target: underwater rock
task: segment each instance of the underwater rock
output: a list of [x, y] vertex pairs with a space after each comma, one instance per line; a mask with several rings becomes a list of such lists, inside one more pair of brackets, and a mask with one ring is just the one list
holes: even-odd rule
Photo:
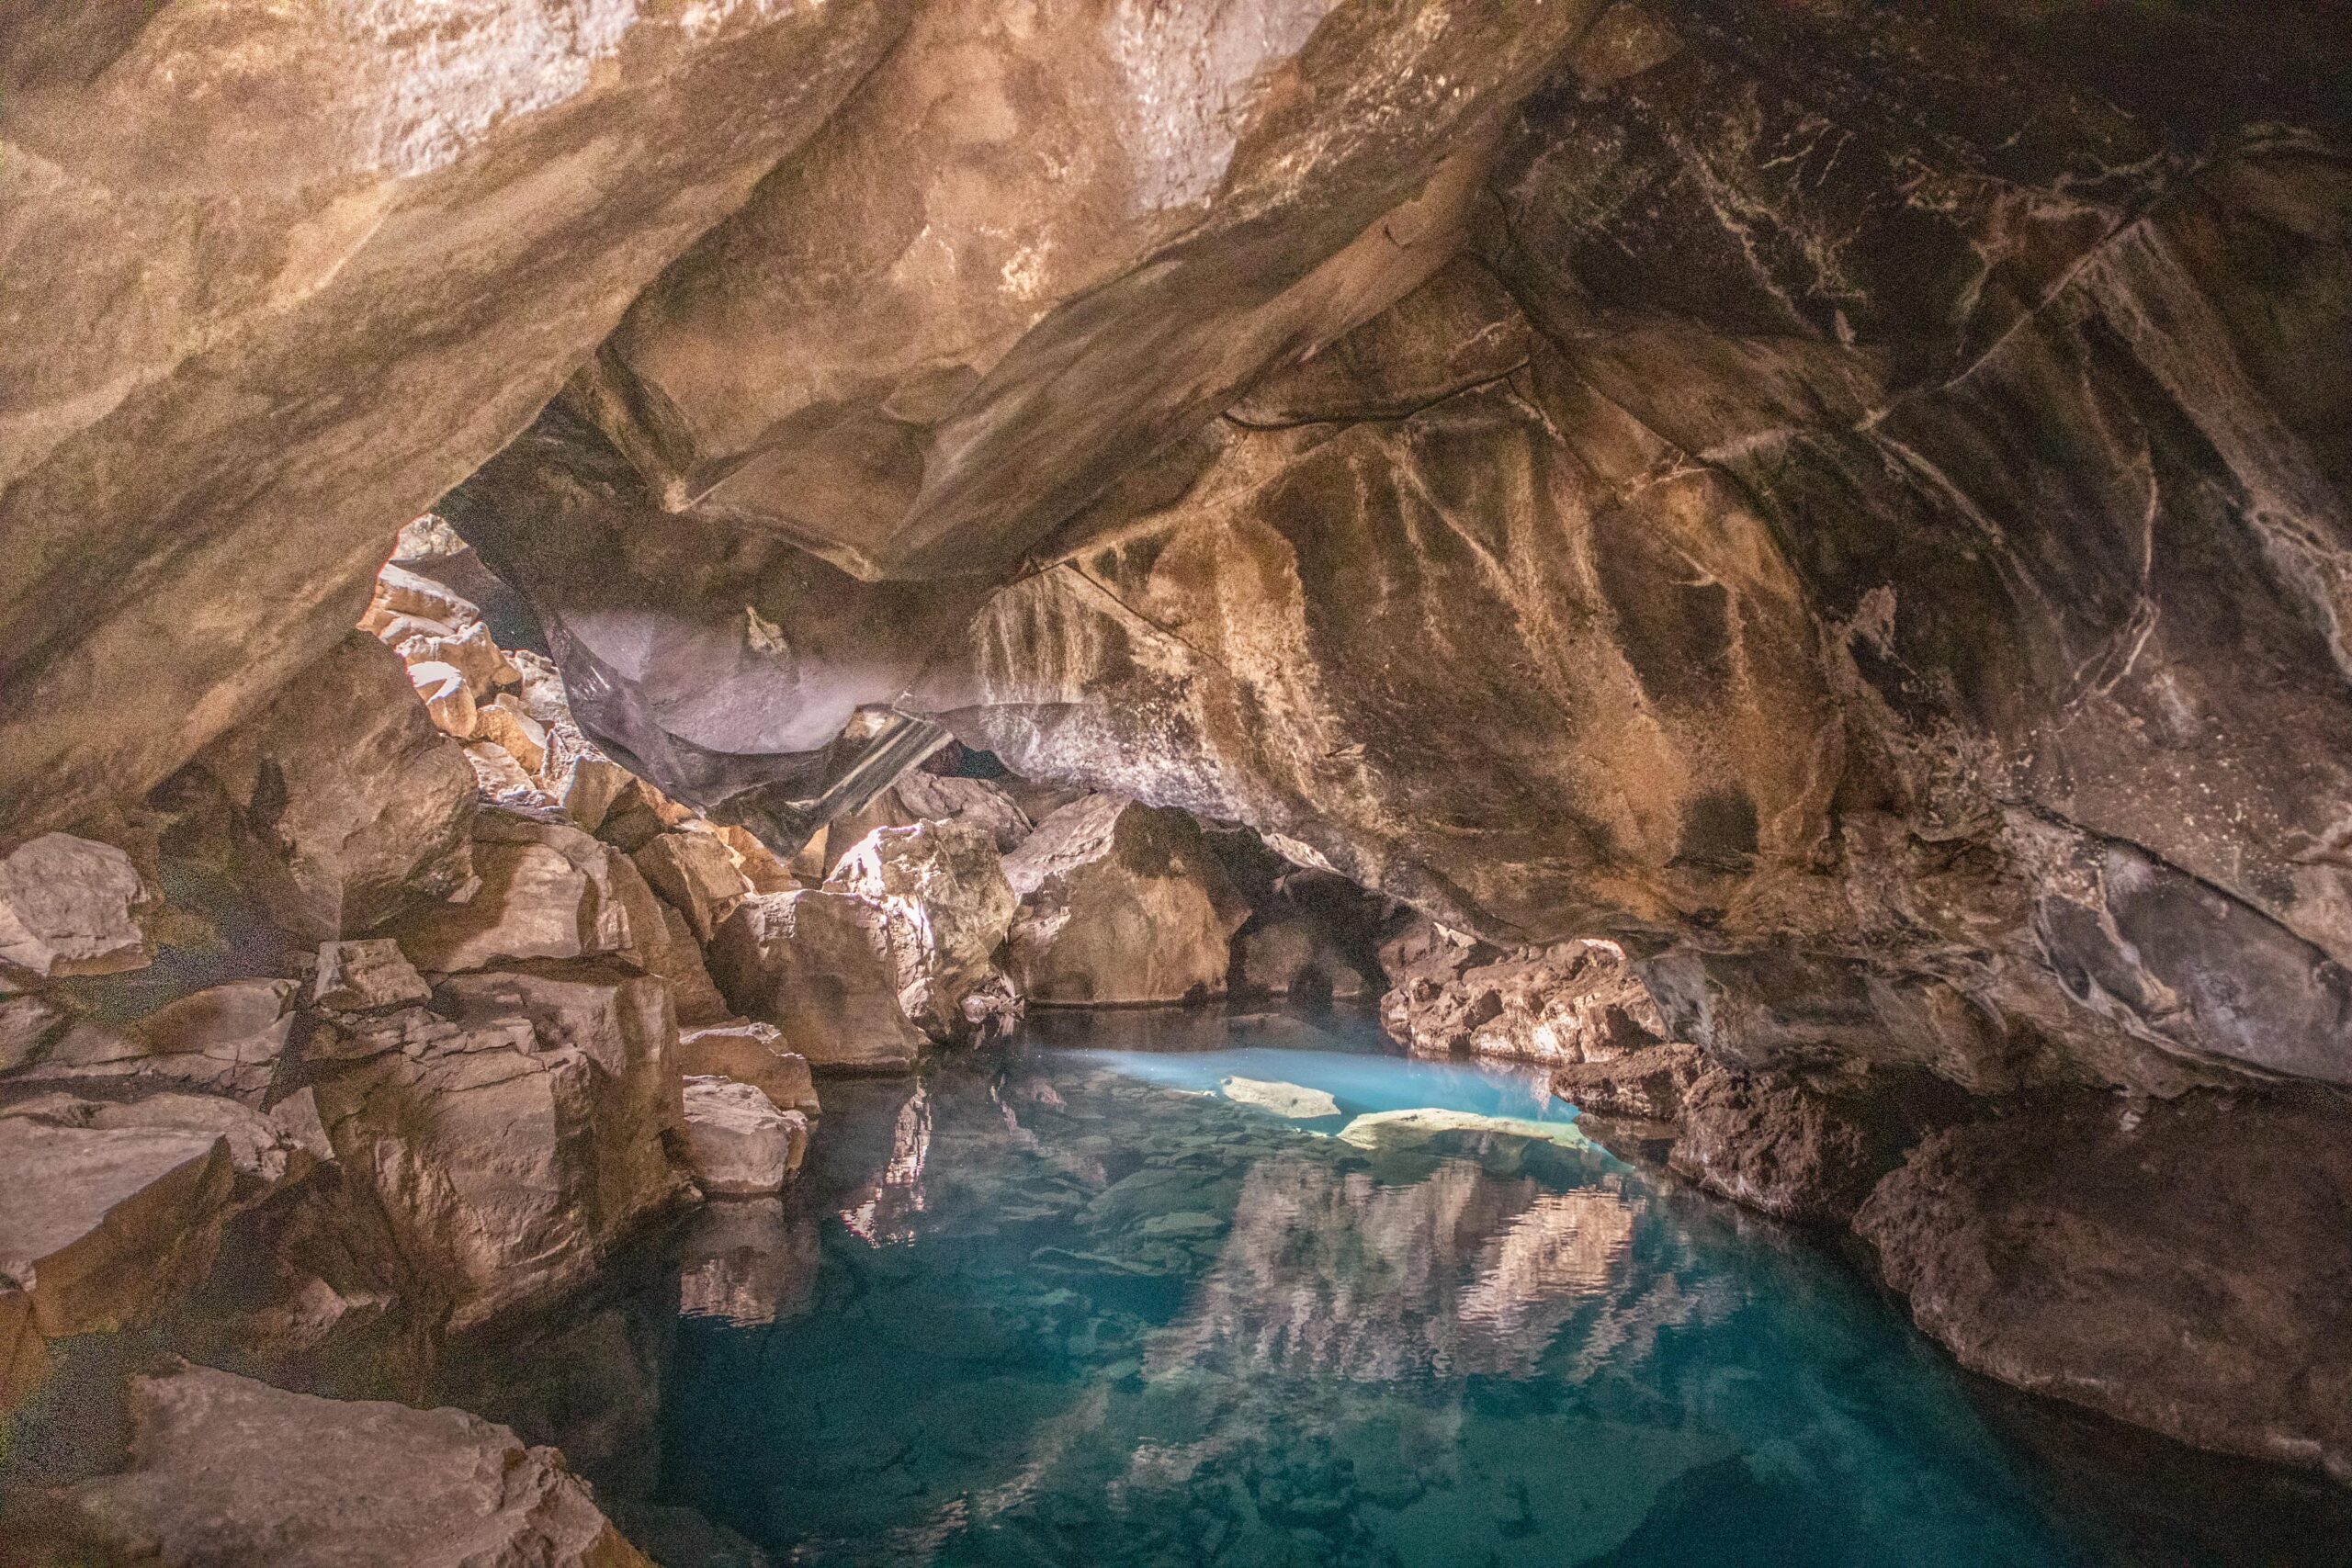
[[128, 1469], [54, 1494], [47, 1524], [79, 1547], [175, 1568], [235, 1563], [254, 1568], [653, 1568], [600, 1513], [586, 1484], [570, 1473], [557, 1450], [526, 1447], [512, 1430], [455, 1409], [419, 1410], [387, 1402], [338, 1400], [290, 1393], [213, 1369], [182, 1363], [174, 1371], [130, 1379], [131, 1440]]
[[1971, 1369], [2019, 1387], [2069, 1400], [2199, 1446], [2322, 1470], [2352, 1485], [2352, 1304], [2344, 1221], [2352, 1212], [2352, 1110], [2341, 1095], [2288, 1089], [2241, 1095], [2193, 1093], [2170, 1102], [2082, 1094], [1931, 1134], [1872, 1190], [1853, 1222], [1921, 1326]]
[[1570, 1150], [1591, 1149], [1590, 1140], [1568, 1120], [1555, 1122], [1497, 1116], [1449, 1109], [1426, 1107], [1365, 1113], [1356, 1116], [1336, 1134], [1340, 1140], [1371, 1151], [1416, 1148], [1440, 1136], [1464, 1133], [1551, 1143]]
[[1229, 1075], [1219, 1081], [1218, 1089], [1227, 1100], [1261, 1109], [1289, 1120], [1311, 1120], [1340, 1115], [1341, 1110], [1335, 1099], [1327, 1091], [1288, 1083], [1256, 1079]]
[[0, 861], [0, 981], [11, 968], [39, 979], [111, 974], [140, 968], [151, 962], [152, 951], [133, 912], [146, 898], [139, 872], [128, 854], [114, 846], [62, 833], [47, 833], [22, 844]]
[[1021, 901], [1007, 943], [1006, 970], [1023, 997], [1035, 1005], [1095, 1005], [1182, 1001], [1223, 995], [1230, 962], [1230, 937], [1249, 915], [1191, 817], [1100, 794], [1053, 811], [1004, 863], [1004, 873]]
[[898, 976], [899, 999], [910, 1020], [936, 1041], [967, 1039], [989, 1014], [984, 993], [1005, 988], [994, 960], [1013, 919], [1016, 899], [993, 840], [983, 826], [949, 819], [874, 830], [840, 859], [824, 887], [869, 899], [886, 911], [889, 949]]

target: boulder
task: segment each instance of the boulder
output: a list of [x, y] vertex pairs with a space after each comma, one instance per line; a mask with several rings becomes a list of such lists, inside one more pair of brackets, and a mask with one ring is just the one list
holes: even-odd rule
[[1564, 1066], [1555, 1069], [1551, 1077], [1551, 1093], [1586, 1111], [1671, 1122], [1679, 1117], [1683, 1101], [1706, 1063], [1697, 1048], [1685, 1043], [1670, 1043], [1643, 1047], [1616, 1057]]
[[659, 896], [684, 915], [697, 941], [707, 942], [720, 921], [738, 901], [753, 891], [729, 846], [715, 833], [707, 831], [675, 831], [658, 834], [631, 852], [632, 862]]
[[289, 978], [232, 981], [185, 996], [119, 1032], [88, 1025], [70, 1029], [51, 1046], [34, 1071], [40, 1078], [107, 1078], [177, 1084], [229, 1095], [258, 1105], [276, 1076], [296, 1021], [294, 1006], [301, 984]]
[[980, 827], [956, 819], [876, 829], [840, 860], [825, 889], [865, 897], [885, 910], [889, 947], [902, 1006], [910, 1021], [937, 1041], [967, 1038], [989, 1015], [984, 992], [1004, 990], [994, 958], [1010, 928], [1017, 902], [990, 834]]
[[34, 993], [13, 996], [0, 996], [0, 1074], [14, 1072], [38, 1058], [47, 1045], [63, 1031], [74, 1016], [72, 1010], [60, 998]]
[[38, 1331], [48, 1339], [119, 1328], [151, 1316], [201, 1282], [211, 1268], [232, 1202], [235, 1175], [230, 1140], [217, 1132], [187, 1126], [91, 1127], [59, 1124], [39, 1114], [0, 1114], [0, 1282], [26, 1292]]
[[686, 1160], [703, 1191], [713, 1196], [753, 1196], [778, 1192], [799, 1167], [807, 1147], [808, 1120], [799, 1111], [780, 1111], [766, 1094], [751, 1085], [718, 1077], [689, 1077], [684, 1081]]
[[146, 899], [140, 874], [130, 856], [118, 847], [54, 831], [30, 840], [0, 860], [0, 977], [11, 969], [42, 979], [117, 973], [143, 967], [153, 953], [133, 912]]
[[389, 1402], [336, 1400], [292, 1393], [208, 1368], [181, 1363], [175, 1370], [130, 1380], [131, 1441], [125, 1471], [77, 1484], [52, 1499], [53, 1528], [110, 1561], [117, 1554], [173, 1568], [653, 1568], [650, 1562], [614, 1529], [555, 1449], [525, 1446], [512, 1430], [455, 1409], [419, 1410]]
[[656, 898], [662, 928], [660, 942], [638, 946], [634, 953], [648, 973], [662, 979], [670, 986], [681, 1026], [710, 1026], [729, 1020], [735, 1013], [712, 979], [701, 947], [683, 913]]
[[452, 1329], [470, 1329], [513, 1310], [549, 1301], [589, 1280], [612, 1243], [685, 1191], [664, 1145], [681, 1121], [676, 1077], [668, 1061], [667, 992], [657, 980], [590, 966], [585, 974], [469, 976], [450, 983], [444, 995], [457, 1020], [413, 1009], [355, 1019], [313, 1052], [317, 1111], [340, 1165], [371, 1194], [390, 1232], [412, 1293], [445, 1309]]
[[1425, 920], [1385, 946], [1393, 984], [1381, 1000], [1383, 1024], [1391, 1035], [1419, 1055], [1468, 1054], [1557, 1066], [1611, 1058], [1663, 1041], [1668, 1032], [1656, 1002], [1613, 942], [1575, 941], [1504, 952], [1457, 937]]
[[394, 939], [379, 938], [322, 943], [317, 953], [318, 964], [310, 997], [311, 1005], [333, 1011], [367, 1011], [428, 1001], [432, 991]]
[[784, 1047], [781, 1032], [773, 1025], [755, 1021], [735, 1021], [708, 1027], [682, 1030], [675, 1056], [679, 1070], [687, 1076], [729, 1077], [760, 1089], [777, 1106], [816, 1116], [820, 1107], [808, 1060]]
[[2001, 1115], [1931, 1134], [1871, 1193], [1853, 1224], [1875, 1248], [1888, 1284], [1907, 1296], [1917, 1322], [1971, 1370], [2205, 1447], [2324, 1471], [2352, 1485], [2352, 1289], [2347, 1289], [2346, 1216], [2352, 1214], [2352, 1104], [2340, 1095], [2287, 1090], [2249, 1094], [2191, 1093], [2171, 1102], [2083, 1094], [2020, 1105]]
[[750, 832], [739, 827], [725, 825], [716, 829], [719, 837], [735, 854], [739, 870], [756, 892], [764, 893], [793, 891], [801, 885], [787, 864]]
[[1938, 1121], [1949, 1118], [1957, 1092], [1917, 1069], [1739, 1072], [1710, 1063], [1679, 1096], [1679, 1131], [1669, 1158], [1675, 1171], [1709, 1190], [1777, 1218], [1806, 1224], [1844, 1224], [1910, 1145]]
[[486, 715], [495, 688], [518, 684], [521, 676], [492, 639], [490, 627], [477, 618], [459, 629], [403, 613], [377, 633], [379, 638], [393, 648], [413, 671], [420, 664], [430, 661], [453, 667], [463, 676], [470, 693]]
[[541, 788], [538, 782], [505, 746], [488, 739], [467, 742], [464, 749], [474, 776], [477, 792], [483, 802], [520, 814], [537, 814], [556, 807], [558, 803]]
[[519, 701], [509, 694], [478, 708], [476, 733], [481, 740], [498, 745], [505, 750], [523, 773], [537, 779], [545, 769], [548, 756], [548, 739], [546, 727], [522, 710]]
[[1012, 853], [1035, 828], [1031, 819], [1001, 787], [987, 780], [930, 773], [918, 769], [901, 775], [893, 787], [904, 807], [922, 820], [964, 822], [989, 834], [1000, 854]]
[[365, 934], [414, 902], [460, 892], [474, 874], [469, 838], [476, 795], [473, 773], [461, 749], [435, 728], [413, 695], [397, 659], [364, 633], [354, 632], [288, 684], [266, 708], [206, 750], [198, 760], [230, 796], [261, 894], [280, 926], [310, 942]]
[[1249, 916], [1189, 816], [1099, 794], [1053, 812], [1004, 863], [1005, 874], [1021, 901], [1008, 937], [1006, 968], [1021, 995], [1035, 1005], [1107, 1005], [1194, 1000], [1224, 994], [1230, 959], [1230, 937]]
[[126, 1100], [94, 1100], [65, 1092], [48, 1092], [7, 1106], [0, 1117], [28, 1117], [53, 1126], [107, 1130], [145, 1129], [192, 1133], [226, 1139], [240, 1204], [288, 1179], [302, 1175], [327, 1152], [307, 1145], [299, 1128], [278, 1115], [218, 1094], [187, 1093], [165, 1090]]
[[925, 1038], [909, 1021], [902, 1006], [888, 911], [872, 900], [837, 892], [804, 891], [747, 897], [720, 924], [708, 953], [713, 978], [738, 1013], [775, 1026], [787, 1048], [806, 1058], [812, 1067], [897, 1072], [912, 1067]]
[[[608, 847], [574, 828], [487, 811], [476, 827], [472, 855], [481, 884], [465, 902], [435, 905], [407, 917], [391, 932], [417, 966], [427, 973], [451, 973], [513, 960], [561, 959], [621, 952], [632, 947], [634, 935], [619, 864]], [[630, 868], [627, 878], [642, 886]]]

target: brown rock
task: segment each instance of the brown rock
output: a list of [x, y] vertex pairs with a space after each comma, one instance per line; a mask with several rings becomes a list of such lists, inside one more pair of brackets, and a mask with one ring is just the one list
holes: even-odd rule
[[707, 1026], [730, 1020], [735, 1013], [712, 979], [703, 952], [684, 915], [667, 904], [655, 899], [662, 923], [662, 940], [657, 943], [639, 945], [632, 953], [649, 973], [665, 981], [671, 989], [681, 1026]]
[[1233, 985], [1242, 994], [1330, 1000], [1357, 1000], [1372, 990], [1358, 968], [1325, 933], [1312, 916], [1293, 910], [1253, 927], [1234, 940]]
[[1657, 1006], [1614, 942], [1572, 942], [1498, 954], [1457, 944], [1441, 936], [1430, 942], [1418, 960], [1407, 955], [1410, 943], [1391, 944], [1398, 962], [1396, 983], [1382, 1000], [1383, 1021], [1391, 1035], [1418, 1052], [1472, 1054], [1555, 1066], [1602, 1060], [1658, 1043], [1668, 1032]]
[[548, 738], [545, 727], [520, 710], [519, 703], [510, 696], [502, 696], [498, 701], [478, 708], [475, 733], [481, 740], [497, 745], [512, 758], [515, 765], [536, 783], [548, 760]]
[[933, 774], [918, 769], [903, 774], [893, 787], [902, 806], [922, 820], [966, 822], [989, 834], [1000, 854], [1012, 853], [1035, 828], [1031, 819], [1001, 787], [987, 780]]
[[719, 837], [736, 855], [737, 867], [757, 893], [795, 891], [801, 884], [787, 865], [754, 836], [740, 827], [721, 826], [716, 829]]
[[814, 1116], [821, 1110], [808, 1059], [785, 1048], [780, 1032], [769, 1023], [738, 1021], [709, 1027], [682, 1030], [676, 1054], [678, 1070], [690, 1077], [721, 1077], [753, 1086], [776, 1105]]
[[181, 1364], [176, 1371], [130, 1380], [131, 1446], [126, 1471], [76, 1485], [55, 1500], [64, 1528], [98, 1552], [134, 1555], [169, 1568], [235, 1563], [254, 1568], [652, 1568], [598, 1511], [588, 1487], [568, 1472], [555, 1449], [526, 1447], [510, 1429], [454, 1409], [418, 1410], [391, 1403], [341, 1401], [289, 1393], [208, 1368]]
[[364, 1011], [428, 1001], [432, 991], [394, 940], [379, 938], [322, 943], [318, 950], [318, 966], [310, 996], [311, 1005], [336, 1011]]
[[434, 728], [390, 651], [356, 631], [292, 682], [266, 708], [209, 749], [198, 761], [226, 789], [254, 852], [255, 876], [275, 918], [291, 933], [313, 941], [366, 933], [413, 901], [459, 891], [473, 873], [468, 835], [476, 807], [473, 775], [460, 749]]
[[2319, 1469], [2352, 1484], [2352, 1301], [2345, 1236], [2352, 1201], [2352, 1116], [2338, 1096], [2189, 1094], [2169, 1103], [2085, 1096], [1931, 1134], [1871, 1193], [1854, 1222], [1921, 1325], [1973, 1371], [2208, 1448]]
[[945, 820], [876, 829], [840, 859], [825, 890], [863, 897], [883, 908], [901, 1005], [910, 1021], [937, 1041], [967, 1038], [990, 1013], [984, 992], [1002, 993], [1006, 986], [994, 960], [1012, 920], [1016, 901], [990, 833], [976, 822]]
[[1706, 1064], [1696, 1047], [1682, 1043], [1660, 1043], [1640, 1048], [1618, 1056], [1560, 1066], [1551, 1076], [1552, 1093], [1587, 1111], [1663, 1122], [1679, 1120], [1684, 1100]]
[[836, 892], [806, 891], [747, 898], [722, 922], [708, 953], [712, 976], [738, 1012], [777, 1027], [786, 1047], [805, 1057], [813, 1067], [892, 1072], [910, 1069], [924, 1042], [900, 1006], [888, 911], [871, 900]]
[[258, 1104], [273, 1081], [295, 1021], [293, 1005], [301, 985], [294, 980], [258, 979], [233, 982], [192, 993], [138, 1021], [119, 1032], [88, 1026], [72, 1029], [53, 1044], [33, 1073], [43, 1078], [113, 1078], [186, 1085]]
[[636, 940], [618, 864], [608, 847], [575, 829], [491, 812], [476, 827], [473, 852], [481, 885], [465, 903], [434, 905], [403, 919], [392, 932], [420, 970], [447, 973], [484, 967], [501, 961], [568, 958], [623, 952]]
[[1808, 1224], [1843, 1224], [1928, 1125], [1950, 1114], [1950, 1089], [1939, 1094], [1924, 1074], [1896, 1070], [1806, 1075], [1781, 1071], [1744, 1074], [1709, 1064], [1680, 1094], [1679, 1132], [1669, 1160], [1676, 1172], [1721, 1196], [1776, 1217]]
[[632, 861], [656, 892], [684, 915], [697, 940], [707, 943], [719, 922], [737, 902], [753, 891], [726, 843], [715, 834], [704, 830], [659, 833], [632, 852]]
[[687, 1162], [703, 1191], [713, 1196], [756, 1196], [779, 1191], [801, 1165], [808, 1141], [808, 1118], [798, 1111], [780, 1111], [760, 1089], [720, 1077], [688, 1077], [684, 1081], [685, 1146]]
[[146, 899], [141, 879], [129, 855], [113, 846], [61, 833], [48, 833], [22, 844], [0, 861], [0, 975], [11, 967], [39, 978], [111, 974], [145, 966], [153, 953], [132, 911]]
[[34, 1324], [47, 1339], [119, 1328], [151, 1316], [203, 1280], [213, 1263], [231, 1207], [235, 1177], [229, 1140], [215, 1132], [186, 1127], [89, 1128], [57, 1124], [36, 1114], [0, 1115], [0, 1279], [28, 1293]]
[[1021, 904], [1007, 942], [1007, 970], [1022, 995], [1036, 1005], [1091, 1005], [1179, 1001], [1223, 995], [1230, 959], [1230, 937], [1248, 915], [1190, 817], [1108, 795], [1093, 795], [1052, 813], [1003, 865]]
[[20, 1404], [46, 1380], [50, 1370], [50, 1357], [34, 1315], [30, 1294], [13, 1286], [0, 1285], [0, 1416]]

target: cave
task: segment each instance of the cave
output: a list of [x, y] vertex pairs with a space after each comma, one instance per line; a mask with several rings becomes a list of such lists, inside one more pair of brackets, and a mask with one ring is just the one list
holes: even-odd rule
[[735, 1568], [790, 1564], [2212, 1564], [2352, 1563], [2352, 13], [2335, 0], [34, 0], [0, 10], [0, 1568]]

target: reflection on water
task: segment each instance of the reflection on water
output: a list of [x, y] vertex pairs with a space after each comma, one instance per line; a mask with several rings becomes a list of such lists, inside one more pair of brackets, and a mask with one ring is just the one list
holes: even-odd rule
[[[2077, 1525], [2062, 1536], [1942, 1362], [1847, 1270], [1713, 1205], [1664, 1190], [1585, 1140], [1532, 1076], [1353, 1052], [1283, 1018], [1132, 1050], [1030, 1045], [944, 1063], [922, 1082], [832, 1084], [802, 1191], [777, 1207], [705, 1218], [682, 1244], [677, 1343], [661, 1403], [661, 1504], [695, 1509], [789, 1562], [1098, 1564], [2047, 1563], [2098, 1561]], [[743, 1559], [690, 1545], [671, 1548], [672, 1567]]]

